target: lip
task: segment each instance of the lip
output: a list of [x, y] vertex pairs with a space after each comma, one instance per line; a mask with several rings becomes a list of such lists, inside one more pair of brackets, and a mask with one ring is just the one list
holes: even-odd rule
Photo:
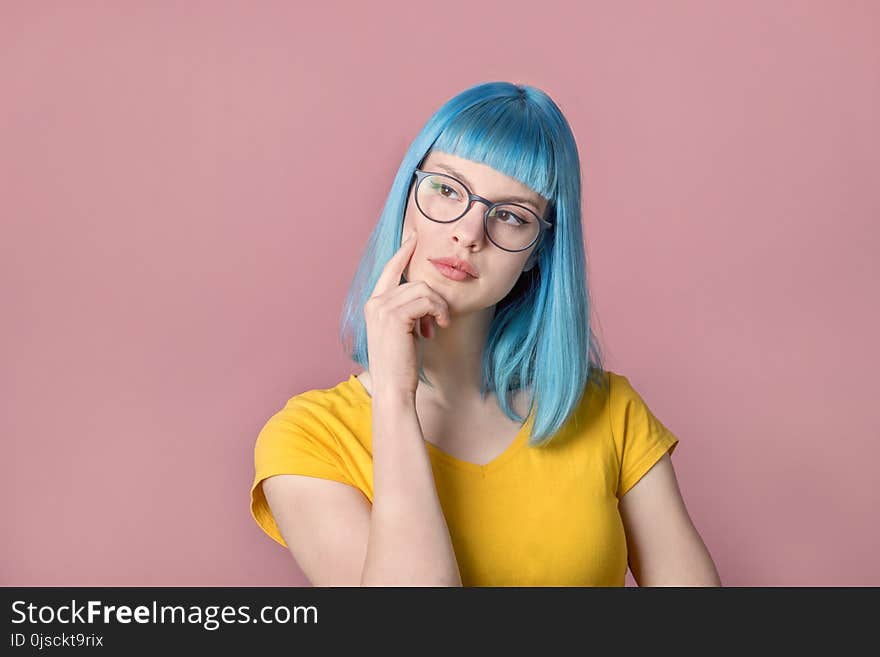
[[[437, 258], [429, 259], [429, 261], [442, 271], [445, 270], [452, 270], [471, 278], [478, 278], [476, 272], [472, 265], [466, 261], [457, 258], [445, 257], [443, 258]], [[463, 278], [455, 277], [455, 280], [464, 280]]]
[[458, 281], [473, 280], [473, 277], [461, 270], [458, 270], [438, 262], [431, 261], [440, 273], [447, 278]]

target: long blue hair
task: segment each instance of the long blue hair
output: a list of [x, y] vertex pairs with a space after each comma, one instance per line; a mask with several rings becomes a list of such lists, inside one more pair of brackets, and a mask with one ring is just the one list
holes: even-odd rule
[[[590, 309], [581, 213], [581, 168], [576, 142], [568, 122], [552, 99], [538, 88], [506, 82], [487, 82], [464, 90], [439, 108], [411, 143], [397, 172], [383, 210], [365, 248], [343, 307], [340, 336], [347, 354], [364, 369], [369, 369], [366, 324], [363, 310], [387, 261], [400, 249], [404, 214], [414, 172], [433, 149], [485, 164], [518, 181], [549, 200], [547, 220], [556, 225], [544, 232], [531, 257], [536, 266], [524, 272], [506, 297], [498, 302], [483, 351], [481, 397], [493, 391], [505, 416], [523, 425], [526, 419], [517, 415], [510, 404], [516, 391], [524, 388], [530, 392], [528, 414], [536, 413], [528, 443], [532, 446], [545, 445], [563, 426], [584, 396], [591, 381], [605, 389], [608, 383], [600, 350], [590, 325]], [[418, 379], [431, 385], [420, 366]]]

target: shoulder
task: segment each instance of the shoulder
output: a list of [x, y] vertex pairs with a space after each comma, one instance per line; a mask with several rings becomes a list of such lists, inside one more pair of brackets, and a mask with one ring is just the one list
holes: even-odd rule
[[310, 389], [293, 396], [264, 423], [257, 436], [254, 451], [258, 474], [303, 474], [318, 472], [328, 475], [343, 469], [343, 461], [361, 455], [369, 441], [369, 407], [353, 388], [353, 374], [349, 379], [331, 387]]
[[258, 438], [261, 443], [271, 442], [296, 435], [313, 440], [325, 440], [333, 442], [333, 436], [340, 433], [340, 428], [346, 426], [360, 427], [367, 404], [363, 402], [369, 400], [362, 389], [358, 391], [355, 386], [359, 385], [352, 374], [348, 379], [330, 387], [308, 389], [289, 398], [279, 410], [272, 414], [265, 423]]
[[643, 403], [642, 398], [628, 377], [622, 373], [606, 370], [605, 373], [606, 389], [608, 397], [608, 403], [610, 408], [615, 409], [620, 408], [633, 403]]
[[631, 382], [630, 378], [624, 374], [607, 371], [608, 391], [608, 402], [610, 411], [614, 414], [628, 416], [635, 414], [651, 414], [648, 405], [648, 400], [645, 394]]
[[337, 415], [342, 414], [349, 414], [353, 408], [362, 406], [365, 401], [369, 401], [369, 397], [365, 395], [366, 389], [356, 379], [355, 375], [351, 375], [345, 380], [341, 381], [330, 387], [309, 389], [299, 393], [288, 399], [282, 411], [290, 413], [323, 414]]

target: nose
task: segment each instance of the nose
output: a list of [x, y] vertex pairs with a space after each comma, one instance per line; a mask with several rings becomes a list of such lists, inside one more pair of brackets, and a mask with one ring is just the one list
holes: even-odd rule
[[488, 206], [479, 200], [475, 200], [468, 211], [461, 217], [453, 223], [453, 237], [464, 246], [468, 247], [474, 244], [480, 244], [485, 239], [484, 216]]

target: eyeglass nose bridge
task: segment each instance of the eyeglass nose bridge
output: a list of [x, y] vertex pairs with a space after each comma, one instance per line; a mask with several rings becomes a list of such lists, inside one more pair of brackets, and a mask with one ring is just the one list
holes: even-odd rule
[[459, 218], [459, 219], [469, 212], [475, 202], [480, 202], [486, 205], [487, 207], [483, 214], [485, 219], [487, 218], [490, 211], [495, 205], [501, 205], [504, 203], [494, 203], [478, 195], [472, 193], [465, 187], [468, 192], [469, 198], [467, 207], [464, 213]]

